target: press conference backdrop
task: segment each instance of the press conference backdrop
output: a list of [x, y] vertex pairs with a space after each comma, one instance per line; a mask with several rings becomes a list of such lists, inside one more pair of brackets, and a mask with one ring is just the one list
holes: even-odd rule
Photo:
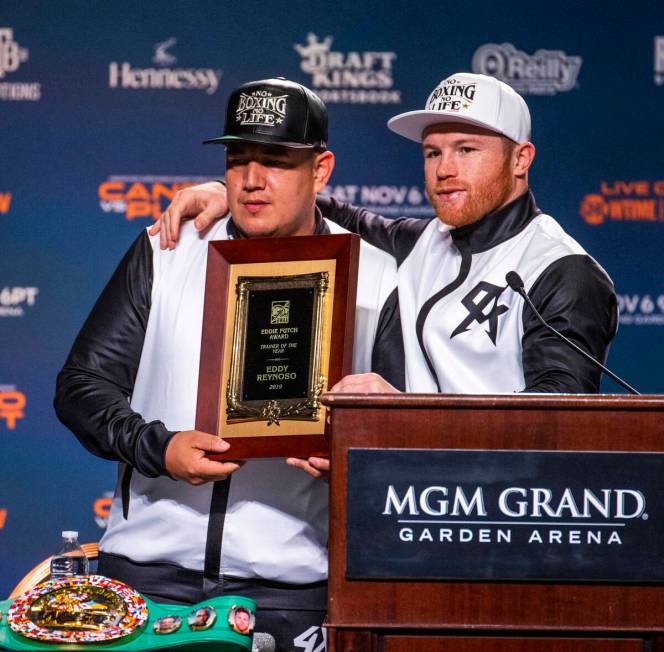
[[[103, 532], [115, 476], [114, 464], [91, 456], [56, 419], [51, 404], [55, 377], [82, 322], [127, 246], [160, 212], [178, 187], [224, 174], [223, 147], [201, 145], [201, 140], [221, 134], [224, 106], [230, 90], [245, 81], [281, 75], [310, 86], [327, 102], [331, 121], [330, 140], [338, 161], [328, 192], [388, 215], [431, 216], [424, 194], [419, 146], [389, 132], [384, 124], [393, 114], [422, 107], [431, 89], [450, 73], [469, 70], [498, 76], [524, 94], [531, 110], [537, 156], [530, 180], [540, 207], [552, 215], [597, 258], [614, 279], [620, 303], [620, 328], [609, 358], [610, 366], [644, 392], [663, 392], [664, 279], [661, 271], [664, 236], [664, 4], [647, 0], [602, 3], [454, 1], [386, 2], [231, 2], [195, 0], [187, 2], [4, 2], [0, 3], [0, 392], [0, 596], [6, 596], [23, 573], [56, 547], [61, 529], [78, 529], [82, 540], [97, 540]], [[621, 391], [608, 381], [604, 391]]]

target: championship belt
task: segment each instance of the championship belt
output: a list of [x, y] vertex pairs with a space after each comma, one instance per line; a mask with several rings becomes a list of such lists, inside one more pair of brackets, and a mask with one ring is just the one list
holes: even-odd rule
[[183, 647], [192, 648], [214, 648], [215, 652], [251, 651], [255, 616], [255, 602], [248, 598], [237, 596], [220, 596], [191, 606], [160, 604], [142, 596], [125, 584], [99, 575], [70, 577], [41, 583], [15, 599], [0, 602], [0, 648], [13, 650], [68, 649], [79, 645], [91, 650], [110, 649], [128, 651], [136, 651]]

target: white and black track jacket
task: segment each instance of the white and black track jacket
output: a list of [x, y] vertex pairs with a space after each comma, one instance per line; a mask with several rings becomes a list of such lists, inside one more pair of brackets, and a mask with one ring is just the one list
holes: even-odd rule
[[[55, 405], [58, 416], [93, 454], [120, 462], [119, 480], [101, 550], [139, 565], [166, 564], [215, 576], [262, 579], [290, 584], [310, 584], [327, 578], [327, 484], [285, 464], [283, 459], [250, 460], [227, 480], [195, 487], [169, 478], [164, 465], [164, 451], [176, 431], [194, 429], [208, 241], [233, 238], [235, 225], [226, 217], [202, 236], [188, 223], [183, 226], [176, 251], [160, 251], [158, 236], [150, 238], [145, 231], [129, 250], [105, 288], [79, 334], [57, 382]], [[396, 310], [396, 266], [393, 258], [365, 242], [361, 246], [353, 362], [356, 373], [373, 369], [388, 376], [396, 385], [403, 384], [403, 351]], [[317, 233], [344, 231], [335, 224], [328, 224], [317, 214]]]
[[612, 282], [604, 270], [551, 217], [539, 212], [529, 191], [500, 210], [471, 225], [451, 229], [436, 219], [387, 219], [328, 197], [317, 202], [324, 215], [394, 256], [398, 264], [398, 290], [406, 363], [407, 391], [481, 394], [511, 392], [591, 393], [599, 391], [600, 371], [543, 327], [519, 295], [506, 286], [506, 272], [517, 271], [538, 310], [549, 323], [603, 363], [617, 326], [617, 303]]

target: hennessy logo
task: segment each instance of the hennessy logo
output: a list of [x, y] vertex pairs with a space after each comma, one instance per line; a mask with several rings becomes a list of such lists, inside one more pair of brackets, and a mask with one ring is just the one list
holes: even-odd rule
[[[468, 310], [468, 316], [459, 324], [451, 335], [450, 339], [469, 330], [470, 325], [474, 322], [480, 324], [489, 321], [489, 328], [486, 332], [495, 347], [496, 340], [498, 321], [500, 315], [508, 311], [508, 306], [498, 304], [498, 298], [506, 288], [494, 285], [481, 280], [461, 301], [462, 305]], [[492, 306], [488, 312], [484, 310], [492, 304]], [[477, 302], [478, 297], [482, 297]]]
[[271, 315], [270, 324], [286, 324], [289, 322], [290, 300], [280, 300], [271, 302]]
[[237, 122], [242, 125], [264, 125], [273, 126], [281, 124], [286, 117], [288, 95], [273, 96], [270, 92], [264, 91], [257, 91], [251, 94], [241, 93], [235, 115]]
[[155, 44], [154, 51], [153, 62], [158, 65], [165, 66], [173, 65], [177, 63], [177, 58], [166, 50], [174, 46], [177, 42], [176, 38], [172, 37], [163, 42]]

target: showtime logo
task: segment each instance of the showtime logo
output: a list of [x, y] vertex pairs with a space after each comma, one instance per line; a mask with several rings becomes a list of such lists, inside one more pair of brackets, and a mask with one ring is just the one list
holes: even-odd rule
[[567, 55], [563, 50], [549, 50], [541, 49], [530, 55], [515, 48], [511, 43], [495, 44], [491, 43], [479, 47], [473, 55], [472, 64], [473, 72], [492, 76], [508, 84], [521, 94], [544, 95], [551, 95], [572, 90], [575, 86], [582, 63], [582, 57]]
[[112, 213], [123, 214], [126, 219], [130, 221], [137, 218], [146, 218], [157, 220], [178, 191], [196, 184], [210, 181], [210, 177], [158, 176], [123, 176], [113, 175], [99, 185], [98, 194], [101, 209], [106, 213]]
[[624, 181], [620, 180], [612, 181], [601, 181], [599, 192], [586, 195], [581, 202], [579, 210], [581, 217], [590, 225], [601, 225], [608, 221], [627, 222], [664, 222], [664, 179], [653, 181], [646, 180]]
[[300, 67], [303, 72], [311, 76], [311, 86], [325, 103], [378, 104], [397, 104], [401, 102], [401, 91], [393, 89], [393, 63], [397, 56], [393, 51], [357, 51], [343, 52], [331, 50], [333, 36], [326, 36], [321, 42], [315, 33], [309, 33], [305, 44], [294, 44], [294, 48], [302, 59]]
[[[29, 57], [28, 49], [19, 45], [14, 39], [13, 28], [3, 27], [0, 30], [0, 80], [3, 80], [6, 75], [16, 72], [22, 64], [28, 61]], [[0, 100], [17, 101], [38, 101], [41, 97], [41, 84], [36, 82], [0, 82]]]
[[9, 430], [14, 430], [18, 419], [25, 418], [24, 409], [26, 405], [26, 399], [25, 394], [17, 390], [15, 386], [11, 385], [0, 385], [0, 424], [4, 422], [6, 426]]
[[434, 212], [421, 188], [417, 186], [393, 185], [337, 185], [326, 187], [325, 192], [338, 201], [348, 202], [365, 207], [368, 211], [391, 217], [399, 216], [420, 217], [432, 217]]
[[128, 62], [110, 62], [109, 67], [109, 88], [138, 89], [199, 90], [211, 95], [218, 90], [223, 71], [209, 68], [191, 68], [173, 67], [177, 62], [177, 58], [171, 53], [167, 51], [177, 43], [176, 38], [172, 37], [154, 45], [154, 54], [152, 60], [157, 67], [140, 68], [134, 67]]

